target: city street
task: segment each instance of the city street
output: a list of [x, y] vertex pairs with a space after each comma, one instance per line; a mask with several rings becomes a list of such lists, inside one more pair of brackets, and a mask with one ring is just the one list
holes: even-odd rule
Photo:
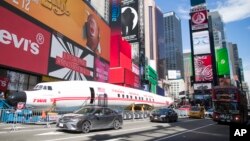
[[55, 128], [55, 124], [52, 124], [50, 128], [49, 128], [44, 125], [17, 125], [16, 129], [18, 129], [14, 131], [10, 129], [12, 129], [12, 124], [0, 124], [0, 132], [1, 140], [12, 141], [65, 141], [69, 140], [80, 141], [92, 141], [96, 140], [117, 141], [154, 141], [161, 141], [165, 140], [176, 141], [189, 140], [196, 141], [229, 141], [229, 125], [220, 125], [214, 122], [210, 119], [193, 119], [183, 118], [178, 120], [178, 122], [172, 123], [151, 123], [148, 119], [138, 120], [125, 120], [124, 123], [123, 128], [119, 130], [113, 130], [111, 129], [107, 130], [103, 130], [93, 131], [87, 134], [72, 132], [68, 132], [59, 130]]

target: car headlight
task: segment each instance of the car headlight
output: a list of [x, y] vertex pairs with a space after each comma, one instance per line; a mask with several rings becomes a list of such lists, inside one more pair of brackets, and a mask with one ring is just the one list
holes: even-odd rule
[[166, 117], [166, 115], [162, 115], [159, 117], [163, 118], [161, 117]]
[[79, 118], [73, 118], [69, 120], [72, 122], [76, 122], [80, 120]]

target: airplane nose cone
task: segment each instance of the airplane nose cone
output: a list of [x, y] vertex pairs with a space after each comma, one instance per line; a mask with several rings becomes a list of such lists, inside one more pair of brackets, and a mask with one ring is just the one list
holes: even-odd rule
[[26, 103], [26, 98], [27, 100], [26, 93], [24, 92], [15, 92], [11, 94], [6, 98], [6, 102], [11, 106], [12, 106], [16, 107], [17, 105], [17, 103], [22, 102]]

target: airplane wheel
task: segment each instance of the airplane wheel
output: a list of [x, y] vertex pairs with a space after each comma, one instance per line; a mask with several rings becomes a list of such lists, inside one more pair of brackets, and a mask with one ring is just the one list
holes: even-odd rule
[[88, 133], [90, 130], [90, 123], [87, 121], [85, 121], [82, 125], [82, 132], [84, 133]]
[[120, 128], [121, 125], [119, 120], [117, 119], [115, 120], [114, 120], [113, 124], [113, 128], [116, 130]]

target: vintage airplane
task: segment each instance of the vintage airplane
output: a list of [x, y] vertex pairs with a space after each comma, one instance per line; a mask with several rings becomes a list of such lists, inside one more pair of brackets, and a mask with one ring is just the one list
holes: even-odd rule
[[16, 106], [20, 102], [24, 102], [27, 107], [39, 110], [45, 110], [52, 107], [54, 105], [57, 110], [74, 110], [82, 106], [87, 105], [96, 105], [119, 106], [126, 107], [133, 104], [138, 104], [151, 106], [156, 107], [165, 106], [169, 106], [173, 103], [173, 99], [169, 97], [162, 96], [152, 93], [141, 90], [120, 86], [107, 83], [90, 81], [60, 81], [56, 82], [50, 82], [38, 83], [31, 91], [15, 92], [8, 96], [6, 100], [9, 105]]

